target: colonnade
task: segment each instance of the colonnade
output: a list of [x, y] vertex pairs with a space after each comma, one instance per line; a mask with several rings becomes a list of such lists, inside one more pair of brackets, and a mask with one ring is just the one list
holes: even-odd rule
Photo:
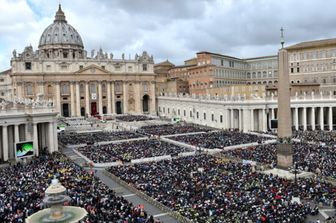
[[[204, 100], [188, 97], [183, 98], [179, 97], [174, 97], [158, 96], [158, 115], [170, 118], [178, 116], [183, 120], [222, 129], [238, 129], [245, 132], [252, 131], [268, 131], [271, 127], [271, 120], [277, 120], [277, 103], [276, 99], [270, 100], [261, 99], [257, 100], [233, 101], [227, 100], [212, 100], [206, 99]], [[292, 128], [298, 130], [314, 130], [318, 129], [325, 130], [336, 130], [336, 98], [328, 97], [309, 101], [297, 99], [291, 101], [291, 106]]]
[[57, 131], [57, 123], [54, 121], [50, 121], [48, 122], [37, 122], [15, 123], [9, 123], [11, 122], [4, 123], [0, 123], [0, 143], [0, 157], [2, 161], [6, 161], [16, 159], [16, 153], [15, 155], [16, 147], [16, 143], [29, 141], [33, 142], [34, 151], [34, 155], [37, 156], [40, 154], [41, 150], [45, 148], [51, 153], [58, 150]]

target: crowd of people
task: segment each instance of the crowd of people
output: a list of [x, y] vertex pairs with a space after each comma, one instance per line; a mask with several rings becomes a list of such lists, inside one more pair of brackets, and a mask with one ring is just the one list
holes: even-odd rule
[[[336, 187], [316, 179], [298, 179], [297, 184], [292, 181], [274, 176], [254, 172], [250, 165], [245, 165], [241, 163], [228, 162], [205, 154], [151, 163], [146, 163], [110, 168], [108, 170], [158, 201], [187, 217], [193, 222], [203, 223], [210, 222], [288, 222], [304, 222], [308, 214], [317, 214], [316, 203], [328, 205], [334, 204]], [[291, 202], [293, 196], [299, 196], [303, 204]]]
[[133, 159], [138, 159], [152, 157], [168, 155], [176, 156], [179, 153], [191, 151], [189, 149], [162, 141], [155, 139], [150, 139], [148, 140], [141, 140], [125, 142], [115, 144], [97, 145], [87, 146], [79, 148], [78, 147], [78, 151], [95, 163], [103, 163], [120, 161], [124, 162], [128, 162]]
[[142, 135], [135, 132], [127, 131], [120, 131], [110, 132], [104, 131], [100, 131], [98, 132], [77, 133], [73, 132], [63, 132], [59, 134], [58, 135], [58, 139], [62, 144], [67, 145], [89, 144], [93, 144], [99, 142], [121, 140], [135, 138], [143, 137]]
[[326, 144], [324, 145], [336, 147], [336, 131], [329, 131], [316, 130], [312, 131], [293, 131], [293, 138], [297, 138], [305, 142], [312, 142], [322, 144], [320, 143], [324, 143]]
[[226, 131], [210, 132], [201, 134], [189, 135], [184, 135], [171, 137], [169, 138], [173, 140], [182, 142], [199, 147], [211, 149], [215, 149], [216, 148], [220, 149], [225, 147], [234, 145], [251, 143], [256, 142], [260, 143], [265, 140], [270, 139], [270, 138], [263, 137], [255, 135], [250, 134], [242, 133], [238, 131], [228, 131], [224, 130]]
[[[305, 143], [299, 142], [301, 143], [295, 142], [293, 144], [294, 157], [293, 155], [293, 161], [297, 163], [298, 170], [313, 172], [325, 176], [336, 178], [336, 147], [331, 147]], [[222, 152], [227, 156], [235, 157], [246, 160], [251, 160], [263, 163], [275, 165], [276, 163], [276, 158], [277, 144], [265, 144], [252, 147], [245, 148], [233, 150]]]
[[153, 120], [153, 118], [143, 115], [124, 115], [122, 116], [116, 116], [116, 119], [120, 121], [126, 122], [143, 121]]
[[49, 185], [54, 176], [57, 176], [61, 184], [67, 188], [67, 193], [71, 200], [68, 204], [85, 208], [89, 214], [81, 223], [113, 222], [120, 223], [136, 223], [153, 222], [153, 217], [148, 218], [147, 213], [139, 206], [134, 206], [122, 197], [116, 196], [116, 194], [99, 180], [92, 175], [73, 163], [64, 156], [60, 154], [54, 154], [52, 155], [43, 155], [30, 161], [26, 164], [19, 163], [5, 168], [0, 168], [0, 222], [7, 223], [15, 223], [24, 222], [26, 217], [44, 208], [43, 200], [45, 190]]
[[138, 131], [139, 132], [143, 134], [150, 135], [159, 135], [157, 136], [170, 135], [179, 134], [197, 132], [207, 132], [213, 130], [211, 128], [199, 125], [193, 124], [181, 123], [177, 123], [179, 124], [171, 124], [157, 125], [153, 125], [141, 127]]

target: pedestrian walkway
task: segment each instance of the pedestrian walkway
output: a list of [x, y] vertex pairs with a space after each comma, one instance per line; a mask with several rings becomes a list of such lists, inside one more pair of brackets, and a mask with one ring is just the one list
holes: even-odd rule
[[[104, 169], [102, 168], [93, 168], [94, 172], [95, 175], [104, 183], [110, 188], [114, 190], [118, 196], [122, 196], [127, 200], [133, 203], [134, 206], [141, 205], [143, 205], [148, 215], [153, 215], [157, 220], [158, 218], [161, 222], [168, 223], [178, 223], [178, 220], [177, 220], [169, 215], [169, 213], [164, 212], [159, 209], [138, 196], [122, 186], [103, 173]], [[72, 149], [65, 149], [63, 153], [67, 156], [77, 164], [83, 166], [86, 162], [83, 158], [79, 157], [76, 153], [74, 153]], [[88, 167], [84, 169], [90, 169]]]

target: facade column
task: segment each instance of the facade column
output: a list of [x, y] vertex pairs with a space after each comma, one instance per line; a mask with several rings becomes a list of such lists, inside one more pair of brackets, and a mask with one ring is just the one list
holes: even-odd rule
[[80, 90], [80, 83], [78, 82], [76, 82], [76, 112], [77, 110], [76, 116], [79, 117], [81, 116], [81, 105], [80, 101], [81, 103]]
[[60, 93], [60, 82], [58, 81], [56, 81], [55, 85], [56, 89], [56, 93], [55, 91], [56, 96], [55, 99], [56, 97], [55, 104], [56, 102], [56, 106], [55, 106], [57, 111], [59, 112], [59, 116], [61, 116], [61, 109], [60, 102], [61, 104]]
[[254, 109], [250, 109], [250, 131], [254, 131]]
[[150, 100], [151, 98], [150, 103], [151, 101], [150, 109], [150, 113], [153, 114], [157, 114], [155, 113], [156, 111], [156, 104], [155, 89], [155, 82], [153, 81], [150, 82], [150, 88], [151, 86], [150, 91], [151, 91], [150, 94]]
[[8, 148], [9, 148], [8, 141], [8, 131], [7, 126], [2, 126], [2, 137], [3, 143], [2, 141], [3, 151], [3, 159], [4, 161], [8, 161], [8, 155], [9, 157]]
[[111, 106], [112, 104], [111, 109], [111, 113], [114, 113], [112, 114], [116, 113], [115, 108], [115, 95], [114, 82], [111, 82], [111, 94], [112, 92], [111, 99], [112, 103]]
[[330, 105], [329, 110], [329, 116], [328, 114], [329, 120], [328, 119], [329, 123], [329, 130], [332, 131], [333, 129], [333, 113], [332, 112], [333, 110], [331, 109], [333, 109]]
[[307, 129], [307, 111], [306, 107], [303, 107], [303, 128], [305, 132]]
[[37, 123], [33, 123], [33, 145], [35, 153], [35, 156], [39, 156], [39, 152], [38, 139]]
[[48, 125], [48, 149], [49, 153], [51, 153], [55, 151], [54, 148], [54, 130], [53, 128], [54, 122], [49, 122]]
[[107, 93], [107, 114], [111, 114], [111, 85], [109, 81], [106, 83]]
[[24, 97], [23, 94], [23, 88], [22, 90], [23, 86], [23, 83], [22, 82], [18, 82], [17, 85], [17, 90], [16, 94], [18, 98], [23, 98]]
[[98, 108], [99, 115], [102, 115], [103, 113], [103, 107], [102, 102], [103, 104], [102, 99], [102, 84], [100, 80], [98, 83], [98, 105], [99, 103]]
[[[143, 113], [143, 109], [141, 103], [140, 104], [141, 100], [141, 95], [140, 82], [136, 82], [135, 85], [134, 92], [135, 90], [135, 112], [138, 113]], [[150, 112], [149, 110], [148, 112]]]
[[321, 107], [320, 110], [320, 126], [321, 130], [324, 130], [324, 107]]
[[70, 83], [70, 93], [71, 109], [71, 117], [72, 117], [76, 116], [76, 112], [75, 108], [76, 104], [75, 98], [74, 83], [72, 80]]
[[299, 130], [299, 116], [298, 107], [295, 107], [295, 129], [298, 130]]
[[312, 107], [311, 112], [311, 122], [312, 130], [315, 130], [315, 107]]
[[85, 85], [85, 112], [89, 117], [91, 113], [90, 112], [90, 102], [89, 87], [89, 82], [86, 82]]
[[123, 112], [124, 114], [128, 113], [128, 105], [127, 107], [128, 103], [128, 97], [127, 84], [128, 84], [127, 82], [123, 82]]
[[39, 93], [44, 95], [44, 81], [39, 81], [38, 83], [39, 89]]

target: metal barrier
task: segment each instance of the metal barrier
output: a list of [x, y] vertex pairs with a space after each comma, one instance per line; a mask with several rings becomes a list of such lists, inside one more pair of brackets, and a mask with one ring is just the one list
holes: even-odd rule
[[134, 193], [141, 198], [145, 200], [152, 205], [160, 209], [161, 211], [166, 212], [171, 216], [176, 219], [181, 223], [191, 223], [193, 222], [189, 219], [183, 216], [178, 212], [174, 211], [166, 206], [162, 204], [146, 194], [140, 191], [131, 185], [121, 179], [115, 175], [111, 173], [106, 170], [104, 170], [103, 173], [104, 174], [112, 179], [121, 185], [129, 190]]

